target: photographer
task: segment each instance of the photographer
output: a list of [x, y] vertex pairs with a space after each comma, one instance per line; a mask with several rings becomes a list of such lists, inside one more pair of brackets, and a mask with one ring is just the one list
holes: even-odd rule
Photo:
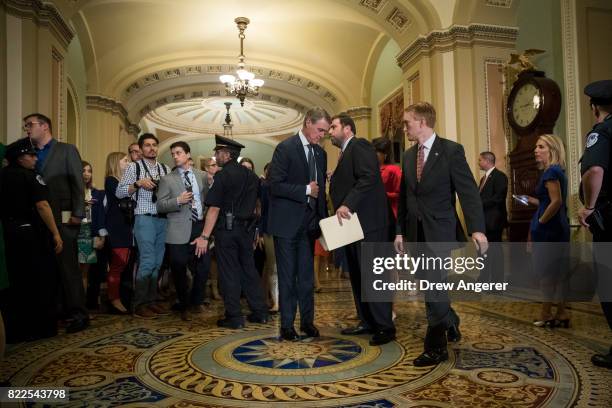
[[135, 210], [134, 234], [139, 252], [139, 264], [135, 282], [133, 307], [135, 316], [147, 318], [151, 318], [159, 314], [167, 314], [169, 310], [156, 302], [157, 296], [157, 275], [163, 260], [165, 249], [166, 221], [165, 215], [158, 214], [156, 206], [157, 196], [157, 190], [160, 179], [171, 171], [167, 166], [157, 161], [158, 145], [159, 141], [153, 134], [145, 133], [139, 137], [138, 144], [142, 152], [142, 159], [129, 164], [116, 191], [117, 198], [131, 197], [137, 204]]

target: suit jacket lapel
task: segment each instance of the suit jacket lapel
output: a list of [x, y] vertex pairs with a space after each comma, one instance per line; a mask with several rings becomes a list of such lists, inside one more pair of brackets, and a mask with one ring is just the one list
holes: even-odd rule
[[304, 172], [308, 178], [309, 173], [308, 164], [308, 163], [306, 159], [304, 147], [298, 133], [295, 137], [296, 143], [296, 149], [298, 153], [299, 160], [303, 163]]
[[406, 178], [411, 189], [414, 190], [417, 182], [416, 177], [416, 169], [417, 153], [418, 145], [416, 144], [409, 149], [406, 158]]
[[[428, 172], [433, 168], [438, 159], [441, 152], [441, 143], [440, 138], [437, 134], [436, 137], [429, 153], [422, 172], [421, 177], [422, 181], [426, 180]], [[416, 168], [415, 171], [416, 173]]]

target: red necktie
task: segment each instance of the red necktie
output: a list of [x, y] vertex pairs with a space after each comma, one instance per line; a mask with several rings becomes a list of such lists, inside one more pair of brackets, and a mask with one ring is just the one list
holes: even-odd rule
[[424, 165], [424, 145], [419, 145], [418, 149], [417, 158], [417, 165], [416, 172], [417, 182], [420, 182], [423, 169]]

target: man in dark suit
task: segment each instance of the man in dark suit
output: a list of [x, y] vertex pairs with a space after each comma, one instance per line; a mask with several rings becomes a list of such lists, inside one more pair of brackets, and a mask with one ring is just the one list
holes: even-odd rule
[[85, 217], [85, 209], [84, 188], [81, 159], [78, 151], [74, 145], [59, 142], [53, 138], [51, 119], [39, 113], [33, 113], [24, 118], [24, 129], [36, 148], [38, 160], [36, 166], [36, 170], [43, 178], [49, 190], [49, 201], [64, 244], [64, 249], [58, 256], [59, 269], [61, 286], [63, 290], [63, 302], [64, 312], [70, 321], [66, 328], [66, 332], [75, 332], [85, 329], [89, 324], [89, 316], [86, 306], [85, 293], [77, 256], [77, 237], [79, 232], [81, 220]]
[[[508, 179], [506, 175], [495, 167], [495, 155], [491, 152], [487, 151], [480, 153], [478, 164], [481, 170], [485, 172], [479, 183], [480, 195], [484, 211], [485, 221], [486, 235], [488, 242], [501, 242], [503, 230], [507, 225], [507, 219], [506, 198], [508, 186]], [[483, 282], [503, 282], [504, 278], [503, 259], [503, 253], [500, 244], [494, 244], [489, 249], [486, 265], [481, 274], [479, 280]]]
[[388, 240], [388, 205], [375, 150], [371, 143], [365, 139], [355, 137], [356, 130], [354, 122], [351, 117], [344, 113], [332, 117], [330, 129], [333, 144], [340, 148], [342, 152], [337, 166], [330, 181], [330, 196], [340, 222], [344, 219], [350, 219], [352, 213], [357, 213], [364, 235], [364, 239], [345, 246], [348, 263], [349, 272], [353, 294], [360, 322], [357, 326], [343, 330], [341, 334], [350, 335], [373, 333], [370, 345], [382, 345], [394, 340], [396, 331], [392, 318], [392, 302], [364, 302], [362, 297], [361, 260], [361, 242], [383, 242]]
[[[403, 167], [398, 214], [397, 233], [395, 243], [396, 250], [400, 253], [404, 252], [403, 238], [412, 243], [448, 243], [458, 241], [458, 219], [455, 206], [455, 193], [459, 197], [467, 227], [472, 239], [482, 253], [486, 252], [488, 243], [485, 234], [484, 216], [477, 186], [466, 160], [463, 147], [459, 144], [436, 135], [434, 131], [436, 112], [431, 104], [423, 102], [409, 106], [404, 112], [404, 131], [409, 140], [418, 142], [404, 153]], [[446, 292], [438, 291], [426, 291], [425, 296], [428, 325], [423, 353], [413, 361], [415, 366], [426, 366], [435, 365], [448, 359], [447, 341], [459, 341], [461, 337], [459, 329], [459, 318], [450, 305], [450, 300]], [[427, 270], [424, 275], [416, 277], [438, 282], [446, 281], [445, 272], [440, 270]], [[450, 250], [443, 249], [433, 255], [443, 257], [449, 254]]]
[[300, 308], [301, 324], [300, 329], [309, 337], [319, 337], [319, 330], [313, 325], [314, 315], [314, 240], [320, 235], [319, 220], [327, 216], [325, 189], [327, 166], [326, 152], [317, 144], [328, 130], [331, 121], [328, 113], [323, 108], [313, 108], [306, 113], [302, 128], [297, 134], [278, 144], [273, 155], [269, 178], [270, 194], [268, 231], [274, 238], [274, 242], [278, 273], [281, 321], [280, 338], [290, 341], [298, 340], [298, 336], [294, 328], [294, 321], [298, 302]]

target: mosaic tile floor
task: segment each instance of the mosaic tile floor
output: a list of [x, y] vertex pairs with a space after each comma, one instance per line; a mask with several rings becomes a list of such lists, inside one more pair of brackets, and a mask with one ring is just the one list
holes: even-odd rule
[[603, 352], [612, 342], [612, 337], [596, 304], [573, 304], [571, 312], [573, 327], [569, 329], [539, 329], [530, 324], [539, 306], [525, 303], [459, 303], [454, 306], [462, 318], [463, 340], [451, 347], [449, 361], [436, 367], [416, 368], [410, 363], [421, 351], [425, 326], [424, 307], [416, 303], [396, 304], [398, 341], [379, 347], [368, 346], [368, 336], [342, 336], [339, 330], [354, 324], [354, 308], [347, 281], [338, 279], [324, 280], [324, 291], [316, 295], [316, 324], [321, 330], [322, 337], [293, 343], [279, 342], [276, 337], [278, 317], [270, 324], [249, 324], [245, 330], [220, 329], [213, 325], [221, 308], [219, 303], [187, 324], [175, 315], [148, 320], [117, 316], [100, 315], [93, 321], [92, 328], [77, 334], [59, 336], [50, 340], [11, 346], [0, 370], [0, 377], [10, 377], [14, 385], [70, 387], [70, 402], [59, 406], [80, 407], [284, 407], [612, 407], [612, 371], [592, 366], [589, 360], [594, 351]]

